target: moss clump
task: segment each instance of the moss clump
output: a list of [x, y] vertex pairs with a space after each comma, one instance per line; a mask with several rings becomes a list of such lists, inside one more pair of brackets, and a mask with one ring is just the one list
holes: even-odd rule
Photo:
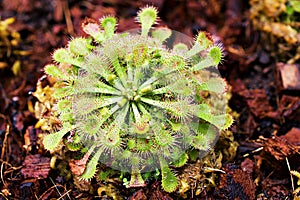
[[295, 61], [299, 60], [300, 56], [300, 50], [299, 46], [300, 38], [300, 28], [299, 24], [300, 16], [300, 4], [298, 0], [276, 0], [272, 1], [268, 0], [250, 0], [250, 18], [254, 28], [260, 31], [262, 39], [261, 40], [263, 48], [265, 48], [270, 51], [272, 56], [276, 57], [276, 60], [287, 61], [290, 63], [294, 63]]

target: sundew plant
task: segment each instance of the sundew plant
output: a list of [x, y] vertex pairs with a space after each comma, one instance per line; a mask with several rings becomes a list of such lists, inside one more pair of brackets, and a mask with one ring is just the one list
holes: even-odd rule
[[216, 67], [222, 59], [222, 50], [221, 45], [215, 43], [210, 35], [205, 32], [199, 32], [195, 39], [185, 43], [181, 41], [182, 35], [176, 33], [167, 28], [152, 28], [158, 17], [156, 8], [148, 6], [140, 10], [137, 16], [137, 22], [141, 24], [141, 29], [122, 33], [115, 33], [117, 22], [116, 18], [110, 16], [102, 18], [99, 22], [88, 20], [82, 25], [83, 29], [90, 37], [79, 37], [71, 39], [66, 48], [57, 49], [53, 54], [53, 58], [56, 64], [50, 64], [45, 67], [45, 73], [56, 78], [55, 91], [54, 96], [57, 103], [53, 115], [58, 115], [61, 125], [59, 131], [46, 135], [43, 141], [45, 148], [49, 150], [55, 150], [64, 138], [68, 138], [65, 143], [68, 147], [85, 149], [89, 160], [81, 178], [86, 179], [92, 178], [96, 172], [99, 163], [121, 171], [131, 173], [131, 179], [127, 187], [144, 186], [144, 181], [141, 173], [161, 170], [162, 185], [165, 191], [170, 192], [174, 191], [178, 184], [177, 178], [169, 167], [182, 167], [188, 160], [191, 151], [197, 150], [200, 157], [210, 150], [218, 139], [219, 131], [226, 129], [233, 123], [230, 115], [226, 113], [226, 82], [218, 76], [218, 71]]

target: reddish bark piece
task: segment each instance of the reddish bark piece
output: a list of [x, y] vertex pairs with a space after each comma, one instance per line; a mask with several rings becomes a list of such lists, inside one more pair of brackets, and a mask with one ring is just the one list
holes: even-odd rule
[[266, 153], [270, 155], [279, 161], [285, 160], [285, 158], [290, 156], [296, 153], [297, 152], [294, 146], [290, 144], [289, 143], [286, 139], [281, 138], [277, 136], [274, 136], [270, 138], [261, 138], [260, 140], [262, 141], [263, 149], [263, 153]]
[[263, 118], [267, 116], [269, 116], [276, 117], [276, 113], [275, 113], [270, 105], [265, 92], [263, 89], [255, 89], [253, 90], [244, 90], [243, 92], [239, 93], [246, 98], [246, 100], [247, 104], [250, 109], [250, 110], [254, 115], [255, 116], [259, 118]]
[[242, 97], [246, 102], [252, 114], [256, 117], [260, 119], [267, 117], [274, 118], [272, 119], [278, 120], [279, 118], [278, 112], [273, 110], [268, 100], [267, 95], [264, 89], [254, 89], [248, 90], [242, 81], [243, 80], [237, 79], [232, 83], [233, 87], [232, 89], [232, 93], [236, 93]]
[[283, 95], [281, 99], [280, 98], [280, 102], [278, 110], [281, 116], [286, 120], [291, 120], [289, 119], [295, 120], [300, 122], [300, 97], [295, 97], [291, 96]]
[[272, 199], [286, 199], [289, 194], [289, 190], [284, 186], [290, 183], [289, 182], [287, 179], [279, 180], [274, 180], [267, 178], [262, 181], [261, 185], [265, 195], [267, 196], [264, 198], [264, 196], [260, 197], [263, 199], [271, 199], [269, 198], [272, 197]]
[[241, 166], [242, 170], [250, 174], [252, 174], [254, 172], [255, 168], [255, 164], [251, 159], [247, 158], [241, 163]]
[[172, 200], [172, 199], [161, 187], [159, 182], [154, 182], [156, 183], [152, 184], [150, 192], [150, 196], [149, 200]]
[[245, 90], [247, 90], [245, 85], [241, 79], [235, 79], [231, 81], [230, 84], [231, 86], [232, 84], [232, 93], [236, 93], [239, 94]]
[[250, 174], [238, 168], [240, 167], [237, 166], [227, 165], [221, 170], [225, 170], [225, 174], [222, 174], [221, 177], [220, 183], [220, 187], [216, 189], [217, 193], [219, 193], [220, 197], [228, 199], [255, 199], [255, 194], [256, 188], [255, 184], [252, 179]]
[[69, 161], [69, 164], [71, 172], [75, 175], [79, 175], [78, 176], [82, 175], [86, 167], [86, 164], [88, 160], [89, 156], [89, 154], [85, 154], [83, 158], [79, 160], [75, 160], [73, 159]]
[[27, 155], [23, 163], [23, 167], [21, 170], [21, 172], [25, 179], [32, 178], [34, 178], [43, 179], [48, 177], [50, 169], [50, 158], [43, 157], [39, 154], [35, 154], [35, 155]]
[[249, 116], [243, 125], [245, 132], [245, 133], [250, 134], [249, 136], [250, 138], [257, 127], [257, 125], [258, 125], [253, 116], [254, 115], [249, 115]]
[[300, 128], [296, 128], [294, 126], [291, 130], [284, 135], [280, 136], [280, 137], [285, 139], [289, 141], [289, 143], [293, 144], [294, 145], [300, 146]]
[[277, 66], [280, 72], [283, 89], [288, 90], [300, 90], [300, 65], [298, 64], [292, 64], [278, 63]]
[[32, 11], [35, 5], [36, 4], [31, 2], [33, 1], [27, 0], [18, 0], [12, 1], [8, 0], [4, 0], [3, 3], [4, 9], [11, 10], [16, 10], [16, 11], [21, 13], [25, 12], [29, 12]]
[[142, 189], [141, 189], [137, 191], [128, 199], [131, 200], [147, 200], [146, 194], [144, 193]]

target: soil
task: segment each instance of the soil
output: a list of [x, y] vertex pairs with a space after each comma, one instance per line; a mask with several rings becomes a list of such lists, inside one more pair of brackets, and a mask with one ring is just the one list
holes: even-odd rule
[[[106, 195], [110, 186], [118, 189], [116, 193], [124, 199], [182, 199], [179, 193], [167, 193], [163, 191], [158, 180], [150, 181], [146, 187], [126, 189], [122, 184], [106, 183], [106, 191], [100, 196], [96, 189], [85, 191], [73, 183], [73, 179], [64, 178], [57, 170], [49, 168], [53, 157], [41, 147], [39, 136], [41, 130], [34, 128], [37, 120], [34, 114], [33, 106], [37, 100], [32, 94], [36, 89], [36, 84], [43, 75], [43, 67], [51, 61], [51, 53], [56, 49], [65, 45], [71, 37], [82, 35], [81, 24], [86, 17], [98, 19], [105, 15], [115, 15], [119, 20], [118, 32], [137, 27], [134, 18], [139, 8], [147, 4], [158, 7], [160, 20], [160, 24], [192, 37], [199, 31], [207, 31], [211, 33], [223, 43], [225, 56], [219, 70], [230, 85], [232, 94], [229, 105], [235, 114], [235, 122], [231, 129], [239, 146], [234, 159], [222, 159], [222, 169], [225, 173], [219, 175], [215, 187], [205, 190], [197, 196], [190, 193], [185, 197], [189, 199], [292, 199], [300, 198], [300, 191], [296, 176], [291, 175], [290, 171], [300, 172], [300, 85], [300, 68], [297, 62], [290, 64], [283, 62], [276, 57], [277, 50], [271, 40], [266, 40], [261, 31], [255, 30], [252, 25], [249, 13], [250, 6], [248, 1], [232, 0], [209, 0], [205, 1], [189, 0], [142, 0], [138, 1], [118, 0], [0, 0], [0, 19], [15, 18], [15, 22], [10, 25], [10, 29], [18, 32], [21, 38], [17, 45], [1, 47], [0, 63], [6, 63], [0, 70], [0, 176], [0, 199], [113, 199], [113, 195]], [[20, 61], [20, 69], [15, 65], [16, 61]], [[288, 60], [287, 56], [281, 60]]]

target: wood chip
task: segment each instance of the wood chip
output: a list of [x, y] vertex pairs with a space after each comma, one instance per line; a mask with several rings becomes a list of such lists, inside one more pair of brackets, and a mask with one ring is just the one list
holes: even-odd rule
[[277, 136], [274, 136], [270, 138], [260, 138], [260, 142], [261, 141], [264, 148], [263, 149], [263, 153], [267, 154], [265, 155], [270, 155], [276, 159], [278, 161], [285, 161], [286, 157], [288, 157], [296, 153], [295, 148], [296, 147], [292, 145], [286, 140]]
[[300, 65], [298, 64], [292, 64], [278, 63], [277, 66], [278, 70], [279, 69], [281, 77], [283, 88], [285, 90], [300, 90]]
[[48, 177], [50, 169], [50, 158], [43, 157], [39, 154], [35, 154], [35, 155], [27, 155], [23, 163], [23, 168], [21, 169], [21, 173], [22, 173], [25, 179], [32, 178], [34, 178], [43, 179]]
[[70, 170], [74, 175], [78, 175], [79, 176], [83, 174], [85, 170], [88, 159], [90, 155], [87, 152], [82, 159], [78, 160], [71, 159], [69, 162]]
[[226, 173], [221, 175], [220, 184], [221, 185], [217, 188], [215, 189], [219, 196], [225, 199], [255, 199], [255, 196], [256, 186], [254, 182], [251, 177], [251, 174], [250, 174], [245, 171], [244, 171], [237, 166], [235, 165], [224, 165], [226, 166], [222, 168]]
[[292, 145], [300, 146], [300, 128], [293, 127], [293, 128], [284, 135], [283, 135], [279, 137], [284, 138], [290, 142], [288, 143], [294, 144]]

